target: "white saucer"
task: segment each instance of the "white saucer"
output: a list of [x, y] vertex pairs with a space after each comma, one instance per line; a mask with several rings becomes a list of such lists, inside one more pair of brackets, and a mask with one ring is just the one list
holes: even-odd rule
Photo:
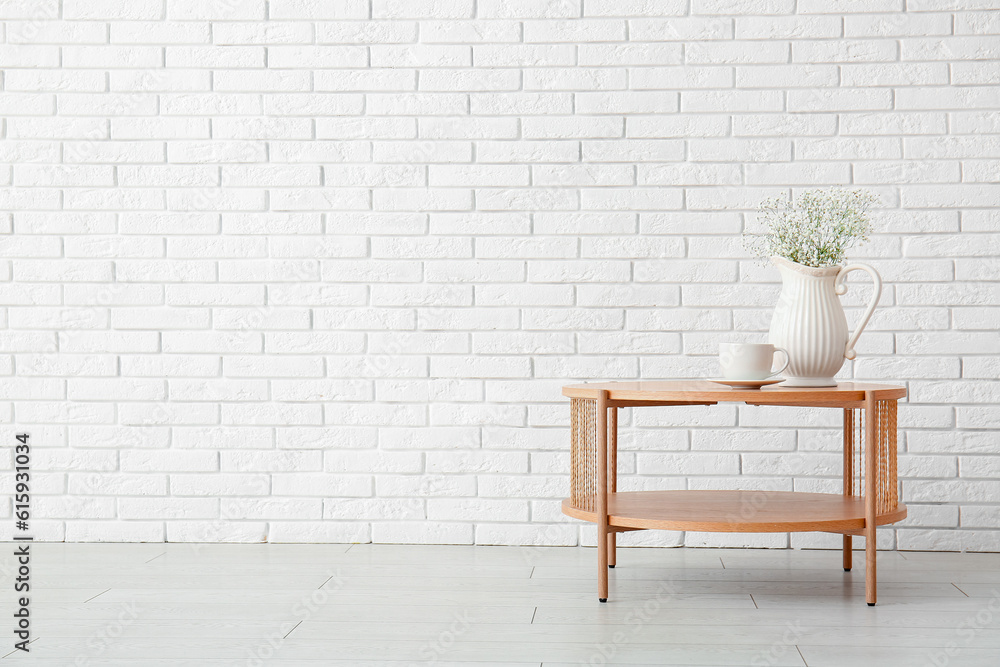
[[759, 389], [765, 386], [783, 382], [784, 378], [772, 378], [763, 380], [739, 380], [713, 379], [709, 380], [712, 382], [729, 386], [735, 389]]

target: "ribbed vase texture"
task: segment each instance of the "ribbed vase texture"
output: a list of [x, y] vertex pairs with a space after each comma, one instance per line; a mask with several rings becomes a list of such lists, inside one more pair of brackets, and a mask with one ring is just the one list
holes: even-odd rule
[[789, 353], [789, 363], [785, 372], [786, 384], [792, 386], [831, 386], [837, 383], [834, 378], [845, 362], [845, 350], [849, 334], [845, 313], [835, 290], [835, 280], [842, 267], [814, 268], [808, 267], [780, 258], [772, 258], [782, 277], [782, 290], [772, 318], [768, 339], [771, 344], [782, 347]]

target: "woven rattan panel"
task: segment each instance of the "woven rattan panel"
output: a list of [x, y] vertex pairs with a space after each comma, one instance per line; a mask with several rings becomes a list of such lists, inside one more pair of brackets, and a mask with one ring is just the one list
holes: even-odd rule
[[865, 427], [866, 411], [862, 409], [846, 410], [845, 427], [851, 435], [849, 441], [854, 443], [852, 455], [851, 494], [857, 496], [864, 496], [867, 454], [866, 447], [873, 446], [877, 448], [875, 459], [877, 468], [876, 503], [876, 513], [881, 514], [893, 511], [897, 508], [899, 501], [897, 461], [897, 401], [893, 400], [876, 401], [875, 416], [875, 443], [865, 443]]
[[597, 400], [583, 399], [571, 399], [571, 504], [583, 510], [594, 511], [594, 503], [597, 492]]

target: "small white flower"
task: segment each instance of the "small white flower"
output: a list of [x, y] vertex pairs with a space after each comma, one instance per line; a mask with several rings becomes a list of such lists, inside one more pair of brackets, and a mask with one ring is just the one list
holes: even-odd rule
[[763, 259], [777, 255], [809, 267], [827, 267], [843, 263], [847, 250], [860, 243], [868, 241], [871, 228], [867, 210], [879, 200], [873, 193], [863, 190], [806, 190], [796, 201], [777, 198], [763, 201], [759, 209], [759, 221], [766, 229], [761, 233], [744, 232], [744, 244], [749, 251]]

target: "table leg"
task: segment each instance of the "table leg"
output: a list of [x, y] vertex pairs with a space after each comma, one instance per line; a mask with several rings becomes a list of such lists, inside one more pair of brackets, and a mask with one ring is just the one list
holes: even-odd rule
[[865, 506], [866, 516], [865, 527], [866, 549], [866, 601], [869, 606], [875, 606], [877, 599], [876, 558], [877, 553], [876, 528], [876, 492], [879, 470], [877, 463], [877, 455], [879, 447], [876, 428], [877, 418], [877, 408], [875, 396], [871, 393], [867, 393], [865, 403], [865, 454], [866, 458], [865, 481]]
[[[853, 495], [854, 428], [854, 410], [848, 407], [844, 412], [843, 435], [843, 494], [848, 497]], [[846, 573], [852, 570], [852, 535], [843, 535], [843, 568]]]
[[597, 516], [598, 579], [599, 601], [606, 602], [608, 597], [608, 581], [609, 547], [612, 534], [609, 532], [608, 511], [607, 482], [608, 426], [607, 420], [608, 416], [608, 393], [605, 389], [598, 393], [596, 426], [597, 430], [597, 500], [596, 504]]
[[[618, 407], [611, 407], [609, 411], [609, 489], [612, 494], [617, 492], [617, 448]], [[616, 532], [610, 532], [608, 535], [608, 567], [613, 569], [616, 565]]]

